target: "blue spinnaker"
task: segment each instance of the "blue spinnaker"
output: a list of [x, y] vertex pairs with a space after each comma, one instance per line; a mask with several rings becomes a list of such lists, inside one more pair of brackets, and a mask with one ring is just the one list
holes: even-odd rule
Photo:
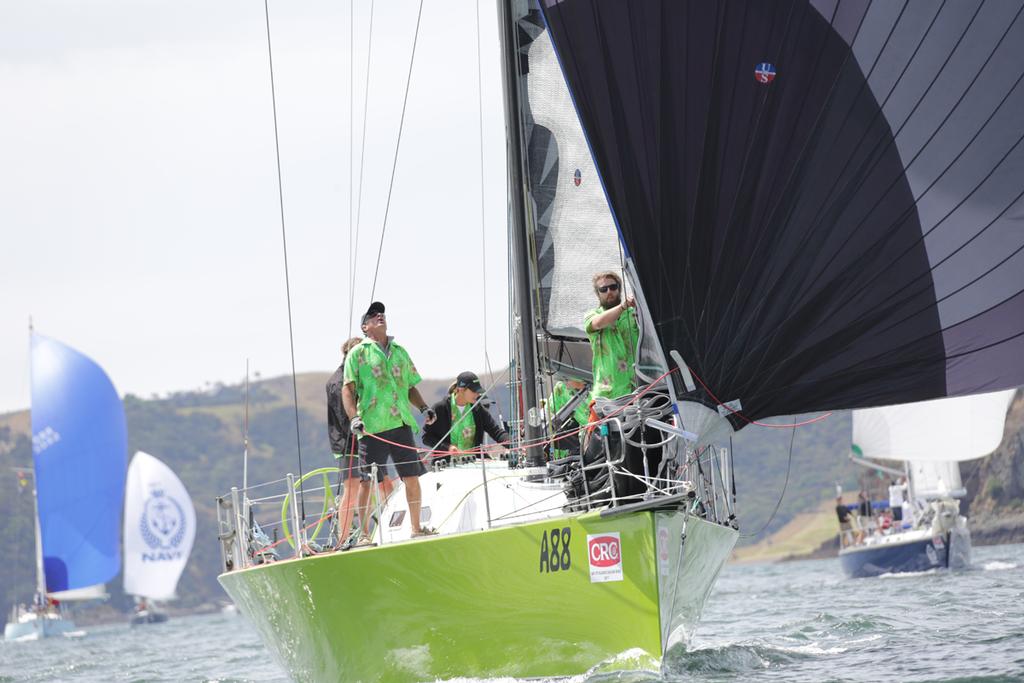
[[112, 383], [100, 366], [86, 356], [55, 340], [33, 334], [31, 340], [32, 430], [39, 517], [47, 592], [77, 589], [106, 582], [118, 573], [120, 564], [119, 538], [127, 462], [126, 424], [123, 406]]

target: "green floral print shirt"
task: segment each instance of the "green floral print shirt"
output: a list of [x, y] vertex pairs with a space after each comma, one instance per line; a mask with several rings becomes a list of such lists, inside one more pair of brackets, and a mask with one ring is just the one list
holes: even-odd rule
[[615, 398], [628, 394], [634, 389], [635, 377], [634, 367], [637, 343], [639, 334], [635, 308], [627, 308], [611, 326], [598, 330], [591, 330], [591, 320], [606, 310], [600, 306], [587, 313], [584, 322], [584, 327], [590, 340], [593, 354], [593, 368], [594, 382], [590, 398]]
[[375, 434], [406, 425], [416, 432], [418, 428], [411, 411], [408, 396], [409, 389], [419, 383], [421, 379], [406, 350], [389, 337], [387, 351], [368, 337], [349, 352], [345, 363], [344, 380], [346, 384], [353, 383], [358, 400], [357, 411], [363, 422], [366, 433]]

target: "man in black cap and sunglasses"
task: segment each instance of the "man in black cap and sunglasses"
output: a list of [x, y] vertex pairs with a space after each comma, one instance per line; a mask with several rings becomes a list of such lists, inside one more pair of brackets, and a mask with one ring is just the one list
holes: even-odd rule
[[415, 407], [426, 416], [426, 425], [437, 419], [415, 386], [421, 379], [406, 350], [388, 336], [384, 304], [373, 301], [363, 316], [361, 325], [365, 338], [348, 353], [345, 361], [342, 397], [345, 411], [351, 421], [351, 432], [359, 436], [359, 454], [367, 464], [376, 463], [381, 470], [391, 458], [405, 486], [413, 537], [433, 532], [420, 525], [421, 492], [419, 478], [426, 470], [419, 457], [412, 433], [418, 428], [409, 406]]
[[635, 387], [635, 359], [639, 333], [633, 296], [623, 298], [622, 282], [618, 274], [611, 270], [595, 274], [592, 283], [600, 305], [586, 314], [584, 328], [590, 340], [593, 354], [593, 387], [590, 398], [615, 398], [631, 393]]

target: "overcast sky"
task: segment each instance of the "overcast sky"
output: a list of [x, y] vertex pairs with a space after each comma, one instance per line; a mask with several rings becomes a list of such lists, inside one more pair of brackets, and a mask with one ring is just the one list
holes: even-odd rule
[[[28, 407], [28, 322], [31, 315], [37, 332], [74, 346], [103, 365], [121, 394], [148, 395], [243, 379], [246, 359], [265, 377], [291, 372], [264, 8], [259, 0], [73, 0], [0, 1], [0, 412]], [[474, 0], [425, 1], [376, 295], [388, 305], [390, 332], [407, 347], [424, 377], [443, 377], [483, 366], [485, 287], [488, 355], [496, 367], [507, 359], [507, 260], [504, 128], [495, 1], [481, 0], [485, 215], [482, 223], [476, 21]], [[357, 318], [369, 299], [418, 8], [415, 0], [378, 0], [374, 8], [369, 88], [366, 77], [371, 0], [354, 0], [354, 22], [347, 2], [271, 0], [270, 5], [297, 370], [332, 371], [339, 362], [339, 346], [349, 333], [349, 218], [356, 213], [363, 107], [368, 97], [355, 304]], [[354, 82], [354, 139], [350, 146], [350, 82]], [[355, 47], [355, 79], [350, 79], [350, 50]]]

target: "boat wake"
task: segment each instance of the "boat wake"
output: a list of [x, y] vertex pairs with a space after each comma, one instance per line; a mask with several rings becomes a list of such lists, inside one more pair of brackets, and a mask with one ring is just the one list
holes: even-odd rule
[[[611, 681], [622, 683], [637, 683], [661, 680], [658, 661], [639, 648], [633, 648], [601, 662], [585, 673], [569, 677], [544, 679], [548, 681], [557, 681], [561, 683], [593, 683]], [[487, 683], [518, 683], [536, 679], [496, 678], [486, 679]], [[446, 679], [443, 683], [481, 683], [481, 679], [465, 678]]]
[[998, 571], [1016, 569], [1019, 565], [1015, 563], [999, 561], [990, 561], [992, 562], [987, 562], [980, 568], [984, 571]]
[[664, 671], [667, 677], [702, 675], [734, 675], [749, 672], [782, 667], [823, 656], [840, 654], [846, 651], [845, 647], [827, 647], [815, 641], [791, 645], [770, 644], [759, 641], [749, 641], [710, 647], [704, 647], [685, 651], [681, 649], [670, 651], [664, 662]]
[[929, 576], [939, 572], [939, 568], [934, 568], [923, 571], [915, 572], [893, 572], [881, 574], [874, 578], [883, 579], [910, 579], [918, 577]]

